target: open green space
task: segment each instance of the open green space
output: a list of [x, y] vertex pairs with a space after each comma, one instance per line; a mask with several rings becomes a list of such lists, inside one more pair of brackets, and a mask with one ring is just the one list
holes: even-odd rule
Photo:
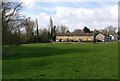
[[114, 42], [110, 43], [101, 43], [97, 44], [87, 43], [50, 43], [30, 44], [25, 44], [21, 45], [18, 47], [10, 47], [6, 50], [9, 50], [11, 55], [9, 56], [3, 57], [3, 79], [117, 79], [118, 77], [118, 43]]

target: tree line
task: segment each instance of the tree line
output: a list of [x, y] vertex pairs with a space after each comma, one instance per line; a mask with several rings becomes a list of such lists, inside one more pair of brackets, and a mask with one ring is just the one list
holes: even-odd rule
[[2, 45], [18, 45], [24, 43], [40, 42], [48, 42], [55, 41], [55, 37], [56, 33], [55, 34], [56, 29], [55, 31], [56, 26], [53, 26], [53, 22], [51, 18], [50, 19], [50, 30], [46, 29], [39, 30], [38, 25], [38, 20], [36, 19], [35, 21], [30, 19], [30, 17], [28, 18], [24, 17], [24, 16], [19, 14], [19, 12], [22, 7], [22, 3], [16, 2], [11, 2], [5, 1], [0, 4], [0, 5], [2, 9], [1, 8], [2, 17], [1, 21], [2, 19]]
[[96, 35], [101, 32], [105, 34], [109, 34], [109, 33], [113, 34], [117, 34], [115, 32], [115, 28], [112, 26], [110, 26], [106, 28], [104, 30], [98, 31], [100, 30], [93, 30], [95, 31], [90, 30], [86, 25], [82, 30], [80, 29], [76, 29], [72, 32], [71, 33], [66, 25], [57, 26], [53, 24], [53, 21], [51, 17], [50, 16], [49, 24], [48, 28], [40, 29], [39, 30], [38, 21], [37, 19], [33, 20], [29, 17], [30, 18], [27, 18], [24, 16], [20, 14], [19, 15], [20, 10], [22, 7], [22, 3], [18, 2], [9, 2], [5, 1], [3, 2], [2, 2], [0, 6], [1, 6], [2, 10], [1, 8], [2, 14], [2, 45], [17, 45], [25, 43], [30, 43], [43, 42], [41, 43], [48, 42], [52, 42], [56, 41], [56, 35], [59, 34], [72, 33], [76, 34], [87, 33], [94, 33]]

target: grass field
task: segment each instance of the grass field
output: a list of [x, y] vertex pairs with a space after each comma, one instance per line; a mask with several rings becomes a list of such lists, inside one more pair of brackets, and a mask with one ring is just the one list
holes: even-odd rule
[[14, 51], [14, 54], [10, 56], [3, 58], [3, 79], [117, 79], [118, 77], [118, 44], [114, 42], [112, 43], [99, 43], [101, 44], [79, 43], [76, 44], [72, 43], [73, 44], [67, 43], [57, 43], [49, 44], [51, 43], [35, 44], [24, 44], [18, 47], [12, 47], [8, 49], [8, 50]]

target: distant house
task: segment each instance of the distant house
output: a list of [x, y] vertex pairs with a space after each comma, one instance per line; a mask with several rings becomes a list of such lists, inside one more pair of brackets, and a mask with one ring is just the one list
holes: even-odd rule
[[105, 41], [105, 35], [104, 35], [100, 33], [100, 35], [99, 33], [96, 37], [96, 41], [97, 40], [102, 42]]
[[70, 33], [68, 34], [57, 34], [56, 39], [57, 42], [69, 42], [69, 41], [73, 42], [86, 41], [93, 41], [93, 34], [74, 34]]
[[117, 40], [117, 36], [111, 35], [113, 34], [108, 34], [108, 35], [100, 33], [101, 34], [99, 34], [95, 37], [97, 41], [106, 42], [108, 42]]
[[115, 40], [115, 36], [111, 34], [110, 33], [110, 37], [113, 42]]

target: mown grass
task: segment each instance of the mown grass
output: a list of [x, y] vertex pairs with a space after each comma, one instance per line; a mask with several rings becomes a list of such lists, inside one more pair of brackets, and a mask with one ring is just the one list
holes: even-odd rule
[[73, 42], [72, 44], [66, 43], [55, 43], [31, 44], [24, 44], [18, 47], [12, 47], [8, 49], [13, 52], [14, 52], [14, 55], [8, 56], [3, 58], [3, 79], [117, 79], [118, 77], [118, 44], [114, 42], [112, 43], [106, 43], [94, 44], [78, 43], [74, 44]]

